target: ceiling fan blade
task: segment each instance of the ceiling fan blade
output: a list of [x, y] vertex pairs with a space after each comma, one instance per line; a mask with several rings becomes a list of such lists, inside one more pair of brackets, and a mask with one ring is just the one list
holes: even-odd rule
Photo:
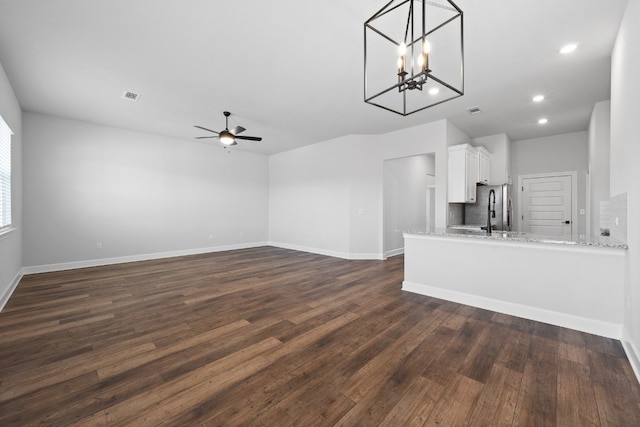
[[217, 139], [220, 137], [218, 136], [202, 136], [200, 137], [195, 137], [195, 139], [209, 139], [214, 138], [212, 139]]
[[242, 140], [257, 141], [261, 141], [262, 139], [261, 137], [245, 136], [237, 136], [234, 138]]
[[232, 134], [237, 135], [240, 133], [245, 131], [246, 130], [244, 127], [240, 126], [237, 126], [230, 130], [230, 131]]
[[219, 132], [203, 127], [202, 126], [194, 125], [194, 127], [207, 131], [212, 132], [218, 134]]

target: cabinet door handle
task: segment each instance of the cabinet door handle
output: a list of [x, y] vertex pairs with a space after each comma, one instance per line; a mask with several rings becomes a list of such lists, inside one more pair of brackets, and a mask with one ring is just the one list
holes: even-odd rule
[[570, 220], [566, 220], [561, 222], [564, 224], [571, 224], [571, 221]]

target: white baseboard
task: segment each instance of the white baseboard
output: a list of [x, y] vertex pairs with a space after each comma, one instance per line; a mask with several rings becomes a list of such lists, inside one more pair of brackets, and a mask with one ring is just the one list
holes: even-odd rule
[[0, 311], [2, 311], [9, 300], [11, 296], [17, 287], [18, 284], [22, 278], [24, 274], [24, 269], [21, 269], [15, 277], [11, 283], [9, 287], [5, 292], [0, 298]]
[[265, 246], [269, 244], [265, 242], [256, 242], [250, 243], [213, 247], [200, 248], [165, 252], [137, 255], [96, 259], [81, 261], [33, 266], [23, 267], [23, 274], [30, 274], [50, 272], [109, 265], [166, 258], [201, 254]]
[[350, 260], [380, 260], [384, 259], [382, 254], [374, 253], [359, 253], [341, 252], [322, 249], [289, 244], [277, 242], [269, 242], [268, 245], [276, 247], [321, 255]]
[[385, 258], [388, 258], [403, 254], [404, 254], [404, 247], [403, 247], [401, 248], [400, 248], [392, 250], [385, 252]]
[[634, 344], [631, 336], [626, 328], [623, 328], [623, 336], [621, 340], [624, 349], [631, 366], [638, 381], [640, 384], [640, 352]]
[[605, 337], [621, 340], [622, 336], [622, 325], [613, 323], [580, 317], [564, 313], [556, 312], [529, 306], [458, 292], [422, 284], [403, 281], [402, 289], [407, 291], [489, 310], [567, 328]]

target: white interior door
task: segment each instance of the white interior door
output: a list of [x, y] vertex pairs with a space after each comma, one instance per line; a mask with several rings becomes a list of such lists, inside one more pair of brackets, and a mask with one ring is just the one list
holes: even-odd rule
[[572, 178], [569, 174], [559, 176], [537, 177], [522, 178], [521, 196], [522, 206], [522, 231], [538, 234], [568, 236], [572, 236], [574, 228], [572, 221]]

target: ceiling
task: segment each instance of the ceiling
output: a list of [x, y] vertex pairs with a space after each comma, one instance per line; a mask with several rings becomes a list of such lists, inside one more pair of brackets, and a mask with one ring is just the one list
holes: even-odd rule
[[[406, 117], [363, 103], [363, 23], [385, 4], [386, 0], [330, 0], [307, 2], [288, 0], [254, 0], [232, 1], [210, 0], [0, 0], [0, 59], [24, 110], [189, 140], [204, 134], [192, 126], [196, 124], [218, 130], [224, 128], [223, 110], [232, 111], [229, 126], [243, 125], [247, 135], [263, 136], [263, 142], [241, 142], [235, 149], [270, 154], [351, 134], [380, 134], [445, 118], [473, 137], [505, 133], [515, 141], [587, 129], [593, 104], [610, 97], [610, 55], [627, 0], [482, 0], [459, 0], [455, 3], [464, 11], [465, 35], [465, 96]], [[561, 45], [575, 41], [579, 47], [572, 55], [560, 55]], [[121, 98], [124, 90], [141, 94], [137, 102]], [[535, 105], [530, 99], [539, 92], [547, 96], [544, 102]], [[471, 116], [465, 109], [478, 105], [483, 112]], [[550, 122], [542, 127], [536, 121], [544, 115]]]

